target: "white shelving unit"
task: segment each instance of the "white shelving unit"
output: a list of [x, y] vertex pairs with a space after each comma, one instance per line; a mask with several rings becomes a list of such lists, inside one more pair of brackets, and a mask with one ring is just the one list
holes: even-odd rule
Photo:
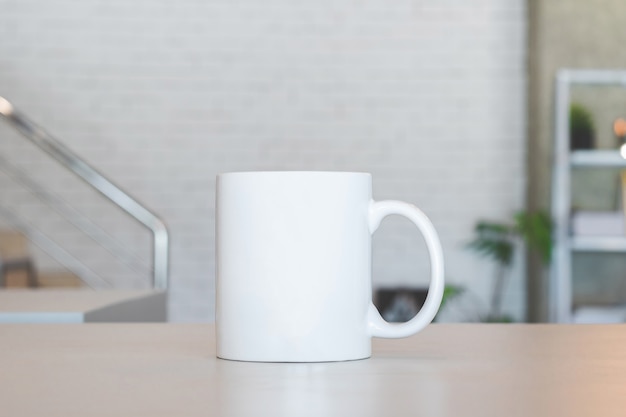
[[626, 252], [626, 237], [607, 236], [607, 237], [572, 236], [570, 231], [571, 209], [571, 170], [576, 167], [599, 168], [626, 168], [626, 161], [617, 150], [588, 150], [570, 151], [569, 132], [570, 89], [574, 85], [614, 85], [626, 87], [626, 71], [600, 70], [575, 70], [565, 69], [559, 71], [556, 78], [555, 117], [555, 141], [552, 189], [552, 217], [554, 224], [554, 247], [550, 275], [550, 321], [566, 323], [572, 322], [572, 254], [577, 251], [594, 252]]

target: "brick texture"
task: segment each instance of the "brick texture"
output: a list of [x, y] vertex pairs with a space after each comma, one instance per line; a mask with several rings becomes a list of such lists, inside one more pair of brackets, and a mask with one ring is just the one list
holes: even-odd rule
[[[463, 248], [478, 218], [504, 219], [523, 206], [525, 181], [526, 6], [524, 0], [383, 1], [379, 0], [265, 1], [150, 1], [0, 0], [0, 93], [98, 169], [164, 218], [172, 233], [170, 319], [177, 322], [213, 320], [214, 290], [214, 198], [216, 173], [239, 170], [359, 170], [373, 173], [375, 199], [400, 199], [415, 203], [430, 216], [440, 233], [446, 255], [448, 280], [465, 285], [485, 300], [491, 285], [492, 267]], [[145, 258], [149, 258], [149, 235], [2, 123], [0, 127], [0, 154], [89, 215]], [[374, 286], [427, 283], [429, 268], [421, 238], [404, 219], [387, 219], [374, 238]], [[98, 268], [104, 268], [115, 286], [145, 286], [148, 278], [135, 279], [111, 261], [60, 219], [43, 222], [69, 248]], [[32, 223], [44, 218], [49, 210], [2, 171], [2, 204], [16, 209]], [[508, 288], [507, 309], [520, 317], [525, 310], [522, 265], [518, 261]]]

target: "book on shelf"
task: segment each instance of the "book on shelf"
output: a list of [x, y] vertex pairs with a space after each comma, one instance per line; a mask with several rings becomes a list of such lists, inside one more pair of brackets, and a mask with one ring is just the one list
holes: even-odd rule
[[626, 230], [625, 217], [623, 211], [584, 211], [580, 210], [573, 213], [571, 220], [571, 225], [572, 235], [577, 236], [596, 236], [615, 237], [626, 236]]

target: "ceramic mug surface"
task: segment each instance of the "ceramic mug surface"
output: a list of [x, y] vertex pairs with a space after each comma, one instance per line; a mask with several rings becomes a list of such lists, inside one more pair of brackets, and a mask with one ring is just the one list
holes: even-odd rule
[[[372, 201], [371, 174], [342, 172], [242, 172], [221, 174], [217, 178], [216, 222], [216, 310], [217, 356], [224, 359], [271, 362], [313, 362], [363, 359], [371, 356], [371, 337], [406, 337], [419, 331], [432, 321], [440, 305], [444, 287], [442, 250], [436, 231], [426, 216], [413, 205], [397, 201]], [[399, 214], [411, 220], [423, 234], [430, 253], [431, 279], [428, 296], [420, 312], [409, 323], [385, 323], [371, 301], [371, 238], [383, 218], [392, 214]]]

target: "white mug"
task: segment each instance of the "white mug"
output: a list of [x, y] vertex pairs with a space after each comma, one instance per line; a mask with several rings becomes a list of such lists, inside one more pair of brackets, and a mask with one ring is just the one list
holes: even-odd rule
[[[443, 254], [437, 234], [429, 219], [415, 206], [399, 201], [372, 201], [371, 174], [343, 172], [238, 172], [218, 175], [216, 209], [216, 310], [217, 356], [224, 359], [269, 362], [316, 362], [364, 359], [371, 356], [371, 337], [399, 338], [414, 334], [429, 324], [437, 313], [444, 290]], [[371, 237], [383, 218], [391, 214], [406, 216], [421, 230], [430, 253], [431, 278], [428, 296], [420, 312], [407, 323], [389, 323], [383, 320], [371, 300]]]

